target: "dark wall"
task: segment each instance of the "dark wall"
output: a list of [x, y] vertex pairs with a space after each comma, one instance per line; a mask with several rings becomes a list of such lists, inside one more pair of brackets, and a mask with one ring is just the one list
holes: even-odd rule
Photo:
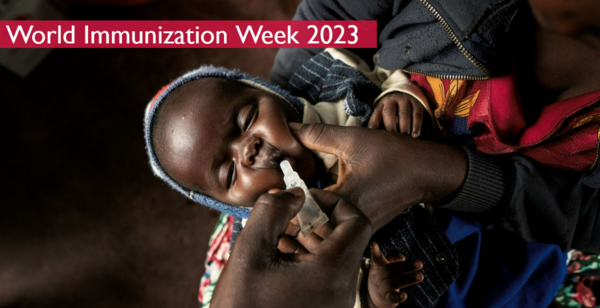
[[[0, 67], [0, 160], [2, 188], [0, 195], [0, 307], [197, 307], [197, 295], [209, 235], [219, 214], [194, 203], [172, 190], [151, 174], [144, 148], [142, 119], [145, 105], [160, 87], [188, 70], [207, 63], [240, 69], [267, 78], [277, 49], [55, 49], [29, 77], [22, 79]], [[209, 1], [161, 0], [135, 7], [113, 7], [74, 5], [66, 7], [70, 19], [179, 19], [186, 20], [219, 19], [290, 19], [299, 1], [279, 0], [231, 0]]]

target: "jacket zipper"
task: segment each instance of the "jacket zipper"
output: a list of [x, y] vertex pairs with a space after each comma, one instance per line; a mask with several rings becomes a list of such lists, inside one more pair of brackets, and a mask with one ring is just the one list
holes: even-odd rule
[[442, 74], [430, 73], [419, 70], [413, 69], [403, 69], [401, 70], [407, 73], [414, 73], [418, 74], [432, 77], [440, 79], [451, 79], [474, 80], [485, 80], [489, 79], [491, 75], [490, 71], [473, 56], [464, 46], [453, 31], [445, 20], [431, 4], [426, 0], [418, 0], [425, 5], [442, 25], [452, 40], [461, 52], [466, 56], [468, 60], [483, 72], [487, 76], [483, 77], [466, 75], [462, 74]]
[[[440, 79], [450, 79], [473, 80], [486, 80], [490, 78], [491, 74], [489, 70], [474, 57], [472, 55], [463, 45], [445, 20], [431, 4], [426, 0], [418, 0], [425, 5], [442, 25], [452, 40], [462, 53], [478, 68], [486, 75], [485, 77], [473, 76], [461, 74], [443, 74], [431, 73], [415, 69], [402, 69], [403, 72], [410, 73], [414, 73]], [[598, 165], [600, 158], [600, 132], [599, 134], [596, 158], [590, 169], [591, 172]]]

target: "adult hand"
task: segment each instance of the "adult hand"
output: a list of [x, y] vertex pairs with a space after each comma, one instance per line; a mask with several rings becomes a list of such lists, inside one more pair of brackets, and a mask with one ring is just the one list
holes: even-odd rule
[[339, 160], [339, 177], [336, 184], [327, 189], [338, 193], [357, 206], [371, 220], [374, 230], [379, 229], [411, 205], [423, 202], [428, 203], [439, 202], [455, 193], [461, 186], [466, 176], [467, 167], [466, 154], [458, 148], [438, 143], [411, 138], [403, 134], [357, 127], [345, 127], [322, 124], [304, 124], [290, 123], [290, 127], [299, 141], [307, 148], [336, 155]]
[[304, 194], [301, 189], [295, 188], [261, 196], [254, 206], [246, 225], [236, 241], [229, 259], [220, 277], [210, 307], [352, 307], [355, 301], [356, 287], [362, 252], [365, 248], [372, 233], [368, 219], [357, 209], [335, 193], [318, 190], [310, 190], [319, 205], [331, 211], [330, 219], [334, 229], [326, 238], [309, 248], [310, 252], [284, 253], [277, 248], [281, 239], [285, 239], [285, 232], [291, 219], [298, 213], [304, 201]]

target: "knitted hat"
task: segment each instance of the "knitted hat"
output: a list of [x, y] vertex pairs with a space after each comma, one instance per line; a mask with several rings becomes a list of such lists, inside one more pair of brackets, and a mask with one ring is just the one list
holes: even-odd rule
[[215, 78], [222, 78], [239, 82], [274, 94], [282, 98], [293, 106], [302, 116], [304, 108], [303, 104], [294, 96], [276, 86], [270, 84], [260, 78], [251, 76], [238, 70], [232, 70], [220, 67], [208, 66], [203, 66], [185, 74], [169, 84], [163, 87], [154, 97], [147, 106], [145, 113], [144, 126], [146, 145], [151, 167], [155, 175], [167, 183], [173, 188], [189, 198], [208, 207], [236, 217], [246, 218], [250, 213], [251, 208], [235, 206], [222, 202], [202, 193], [191, 190], [179, 184], [167, 174], [159, 163], [152, 142], [152, 127], [155, 121], [155, 116], [156, 112], [160, 106], [166, 99], [168, 95], [181, 86], [189, 82], [202, 78], [210, 77]]

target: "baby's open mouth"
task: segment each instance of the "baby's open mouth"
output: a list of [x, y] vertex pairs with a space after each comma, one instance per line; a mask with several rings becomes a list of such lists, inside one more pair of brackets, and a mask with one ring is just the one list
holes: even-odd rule
[[260, 161], [265, 168], [279, 168], [279, 163], [283, 160], [285, 155], [283, 155], [282, 151], [277, 148], [269, 143], [265, 142], [263, 147], [262, 147], [258, 158], [257, 156], [257, 161]]
[[259, 151], [256, 157], [255, 156], [256, 167], [260, 168], [275, 169], [280, 170], [280, 163], [284, 160], [290, 161], [292, 168], [296, 168], [296, 163], [294, 159], [288, 155], [285, 154], [279, 149], [273, 145], [265, 141]]

